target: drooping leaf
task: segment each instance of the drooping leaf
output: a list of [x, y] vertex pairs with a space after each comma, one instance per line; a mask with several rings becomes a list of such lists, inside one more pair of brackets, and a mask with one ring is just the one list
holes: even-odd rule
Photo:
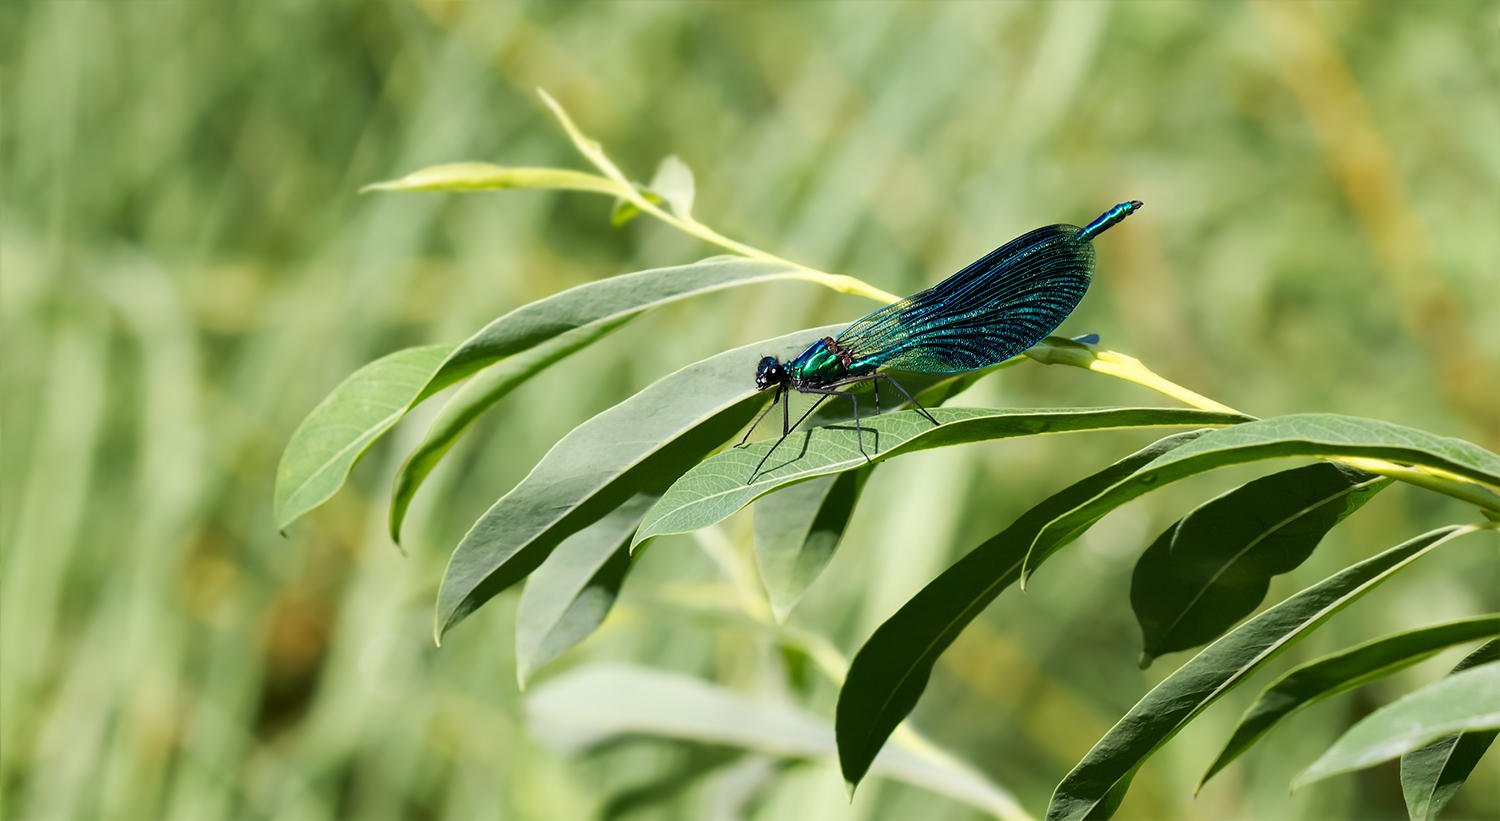
[[1360, 507], [1393, 480], [1337, 464], [1324, 462], [1280, 472], [1250, 482], [1201, 506], [1168, 528], [1140, 557], [1132, 577], [1131, 604], [1143, 634], [1142, 668], [1164, 653], [1188, 649], [1211, 641], [1260, 606], [1273, 576], [1289, 572], [1304, 562], [1329, 530]]
[[516, 618], [517, 681], [523, 690], [532, 673], [588, 637], [603, 621], [615, 601], [630, 565], [629, 538], [656, 498], [639, 494], [596, 522], [564, 540], [528, 578], [518, 606]]
[[782, 490], [757, 503], [754, 513], [754, 530], [757, 561], [778, 623], [782, 622], [831, 559], [851, 519], [856, 502], [873, 468], [864, 468], [814, 479]]
[[[530, 730], [547, 746], [564, 753], [577, 752], [621, 735], [642, 734], [741, 747], [776, 756], [800, 758], [827, 758], [835, 753], [833, 730], [826, 721], [784, 704], [756, 701], [692, 677], [645, 668], [613, 665], [594, 665], [564, 674], [538, 685], [524, 700]], [[898, 742], [879, 756], [872, 772], [928, 789], [987, 811], [1002, 819], [1025, 819], [1025, 814], [1011, 795], [972, 770]]]
[[288, 441], [278, 468], [274, 494], [274, 515], [279, 529], [284, 529], [294, 520], [331, 497], [345, 481], [351, 469], [373, 441], [400, 420], [435, 368], [456, 346], [449, 344], [404, 349], [371, 362], [347, 378], [305, 418]]
[[1293, 789], [1329, 776], [1368, 767], [1417, 749], [1448, 734], [1500, 730], [1500, 662], [1492, 662], [1453, 674], [1377, 710], [1354, 725], [1294, 781]]
[[693, 174], [690, 168], [675, 155], [662, 159], [649, 188], [667, 201], [674, 215], [682, 219], [690, 218], [695, 196], [695, 186]]
[[864, 447], [869, 459], [859, 450], [860, 437], [852, 424], [801, 430], [786, 440], [757, 473], [756, 468], [773, 443], [761, 442], [713, 456], [683, 476], [650, 512], [634, 540], [637, 545], [654, 536], [687, 532], [719, 522], [761, 496], [797, 483], [932, 448], [1038, 434], [1119, 428], [1230, 425], [1246, 422], [1249, 417], [1190, 409], [1138, 408], [999, 409], [935, 408], [930, 412], [941, 424], [935, 427], [915, 409], [862, 419]]
[[548, 452], [529, 475], [477, 520], [453, 553], [439, 590], [435, 630], [438, 638], [484, 602], [535, 570], [562, 540], [600, 519], [637, 494], [660, 494], [676, 478], [743, 429], [769, 397], [756, 394], [753, 379], [756, 364], [764, 354], [799, 350], [829, 332], [829, 328], [819, 328], [731, 350], [681, 369], [576, 427]]
[[1005, 530], [984, 542], [927, 585], [873, 633], [854, 658], [839, 696], [836, 718], [840, 762], [845, 781], [853, 788], [862, 780], [889, 736], [914, 707], [925, 688], [937, 659], [963, 631], [1001, 592], [1019, 577], [1023, 558], [1037, 532], [1058, 515], [1070, 510], [1163, 454], [1206, 433], [1205, 429], [1171, 435], [1068, 487], [1030, 509]]
[[1324, 699], [1381, 678], [1420, 662], [1452, 645], [1500, 634], [1500, 615], [1489, 615], [1393, 634], [1301, 665], [1279, 678], [1264, 690], [1238, 723], [1228, 743], [1201, 779], [1199, 789], [1211, 778], [1276, 726], [1303, 708]]
[[1491, 486], [1500, 486], [1500, 457], [1471, 443], [1381, 421], [1333, 414], [1297, 414], [1256, 421], [1219, 430], [1165, 456], [1048, 525], [1033, 545], [1023, 583], [1042, 558], [1076, 538], [1113, 509], [1152, 490], [1187, 477], [1222, 467], [1267, 459], [1294, 457], [1367, 457], [1434, 469]]
[[[385, 385], [391, 379], [373, 363], [345, 382], [354, 388], [336, 390], [303, 424], [314, 451], [295, 434], [278, 473], [277, 520], [282, 527], [332, 496], [344, 481], [348, 469], [376, 439], [416, 405], [441, 390], [507, 358], [535, 350], [532, 358], [495, 377], [484, 387], [456, 398], [453, 412], [442, 415], [396, 481], [392, 508], [391, 535], [395, 540], [410, 498], [437, 460], [480, 413], [531, 375], [648, 311], [672, 301], [740, 285], [784, 279], [819, 279], [817, 275], [786, 265], [717, 256], [694, 264], [639, 272], [581, 285], [516, 309], [494, 321], [456, 347], [442, 346], [448, 355], [428, 369], [419, 390], [408, 396], [409, 383], [419, 375], [413, 365], [427, 365], [439, 346], [417, 349], [427, 352], [387, 363], [401, 371], [401, 384]], [[381, 399], [373, 404], [366, 397], [377, 383]], [[328, 467], [321, 463], [329, 453], [338, 456]], [[395, 408], [390, 402], [405, 397], [405, 407]]]
[[640, 314], [630, 314], [610, 321], [602, 321], [559, 336], [501, 361], [475, 374], [444, 406], [430, 424], [424, 438], [408, 456], [394, 477], [390, 509], [388, 513], [388, 531], [393, 541], [399, 542], [401, 528], [413, 497], [427, 477], [462, 435], [481, 415], [505, 396], [537, 374], [569, 355], [594, 343]]
[[360, 192], [381, 191], [439, 191], [460, 192], [525, 188], [585, 191], [620, 196], [624, 190], [616, 181], [596, 175], [567, 169], [526, 167], [509, 167], [480, 162], [464, 162], [427, 167], [395, 180], [366, 185]]
[[[1466, 780], [1499, 733], [1492, 730], [1448, 735], [1402, 756], [1400, 767], [1402, 790], [1412, 821], [1433, 821]], [[1457, 664], [1450, 674], [1500, 660], [1500, 638], [1486, 643]]]
[[[1079, 820], [1089, 817], [1107, 817], [1106, 797], [1116, 806], [1130, 780], [1145, 760], [1216, 700], [1246, 680], [1254, 672], [1344, 608], [1424, 554], [1457, 537], [1480, 529], [1475, 526], [1450, 526], [1429, 532], [1348, 568], [1266, 610], [1204, 649], [1141, 699], [1093, 748], [1057, 787], [1048, 810], [1048, 821]], [[1188, 449], [1212, 434], [1208, 434], [1176, 450]]]

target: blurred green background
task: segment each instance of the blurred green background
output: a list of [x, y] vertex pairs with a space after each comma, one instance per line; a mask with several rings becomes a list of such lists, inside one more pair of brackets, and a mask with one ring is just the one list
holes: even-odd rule
[[[358, 365], [403, 346], [460, 339], [511, 308], [579, 283], [719, 252], [645, 219], [612, 230], [607, 199], [584, 194], [356, 195], [360, 185], [462, 159], [585, 168], [533, 92], [543, 86], [638, 180], [675, 152], [697, 172], [699, 219], [756, 247], [901, 294], [927, 286], [1020, 232], [1052, 222], [1084, 223], [1119, 200], [1140, 198], [1146, 209], [1101, 240], [1094, 288], [1062, 332], [1093, 333], [1173, 380], [1254, 415], [1322, 411], [1370, 416], [1500, 446], [1500, 288], [1496, 288], [1499, 64], [1494, 3], [981, 3], [41, 2], [0, 4], [0, 280], [3, 452], [0, 468], [0, 815], [6, 818], [580, 818], [654, 778], [679, 789], [628, 817], [713, 818], [725, 785], [671, 775], [703, 749], [640, 741], [576, 759], [548, 750], [527, 733], [511, 655], [515, 590], [495, 600], [437, 649], [430, 640], [431, 603], [447, 555], [470, 523], [573, 426], [672, 370], [737, 344], [860, 315], [875, 305], [802, 282], [714, 295], [657, 312], [535, 380], [491, 412], [417, 497], [402, 557], [383, 531], [390, 476], [433, 412], [417, 413], [355, 470], [350, 488], [280, 537], [269, 513], [276, 460], [299, 419]], [[1170, 488], [1117, 512], [1035, 578], [1028, 594], [1006, 593], [943, 658], [913, 723], [1041, 813], [1052, 787], [1115, 720], [1182, 657], [1140, 671], [1127, 587], [1138, 550], [1189, 507], [1254, 474], [1242, 471]], [[1039, 499], [1146, 442], [1138, 434], [1091, 433], [928, 452], [876, 472], [842, 550], [790, 620], [848, 653], [940, 569]], [[1393, 765], [1287, 792], [1288, 781], [1356, 718], [1450, 667], [1460, 650], [1306, 712], [1192, 797], [1192, 786], [1256, 688], [1226, 698], [1145, 765], [1120, 818], [1404, 818]], [[836, 688], [772, 654], [765, 638], [663, 605], [724, 584], [699, 542], [679, 536], [645, 553], [604, 629], [539, 677], [598, 660], [625, 660], [683, 672], [831, 716]], [[1495, 545], [1476, 539], [1436, 554], [1348, 611], [1260, 676], [1384, 632], [1500, 609]], [[832, 763], [782, 769], [743, 809], [757, 818], [972, 818], [978, 811], [912, 787], [875, 780], [849, 805]], [[1272, 602], [1363, 556], [1470, 513], [1449, 499], [1397, 486], [1336, 531], [1310, 562], [1272, 585]], [[995, 406], [1163, 404], [1165, 397], [1083, 371], [1026, 364], [980, 383], [964, 401]], [[1500, 816], [1500, 768], [1493, 750], [1448, 812], [1457, 819]], [[724, 528], [736, 550], [749, 549], [748, 516]]]

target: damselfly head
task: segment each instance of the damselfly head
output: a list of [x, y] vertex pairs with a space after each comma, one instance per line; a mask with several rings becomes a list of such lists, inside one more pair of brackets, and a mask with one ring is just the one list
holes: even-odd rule
[[755, 380], [757, 390], [764, 390], [773, 386], [785, 383], [787, 379], [787, 374], [782, 364], [773, 357], [768, 356], [760, 360], [757, 369]]

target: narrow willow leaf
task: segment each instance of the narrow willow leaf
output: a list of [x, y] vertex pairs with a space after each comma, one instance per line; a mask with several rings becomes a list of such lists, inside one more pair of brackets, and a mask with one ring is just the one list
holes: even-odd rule
[[1368, 457], [1436, 469], [1490, 485], [1500, 485], [1500, 456], [1463, 440], [1437, 436], [1427, 432], [1382, 421], [1331, 414], [1297, 414], [1252, 422], [1224, 429], [1169, 454], [1050, 524], [1038, 537], [1027, 560], [1026, 579], [1044, 557], [1073, 540], [1110, 511], [1165, 484], [1225, 466], [1275, 458], [1299, 457]]
[[624, 191], [619, 183], [607, 178], [574, 170], [551, 168], [508, 167], [479, 162], [465, 162], [427, 167], [398, 179], [366, 185], [361, 191], [450, 191], [454, 192], [495, 190], [519, 188], [586, 191], [620, 196]]
[[1488, 615], [1390, 635], [1302, 665], [1282, 676], [1265, 689], [1240, 720], [1226, 746], [1202, 777], [1199, 788], [1276, 726], [1303, 708], [1324, 699], [1386, 676], [1420, 662], [1453, 645], [1500, 634], [1500, 615]]
[[754, 509], [754, 532], [757, 561], [778, 623], [782, 622], [831, 559], [851, 519], [856, 502], [873, 468], [868, 467], [811, 480], [782, 490], [762, 500]]
[[[543, 682], [524, 701], [529, 729], [544, 745], [563, 753], [575, 753], [622, 735], [650, 735], [740, 747], [779, 757], [826, 758], [835, 752], [833, 729], [826, 721], [786, 704], [760, 702], [689, 676], [638, 667], [594, 664]], [[987, 811], [1002, 819], [1023, 819], [1027, 817], [1010, 794], [968, 768], [919, 752], [898, 742], [879, 756], [872, 772], [936, 792]]]
[[1169, 451], [1205, 434], [1206, 429], [1172, 435], [1066, 488], [1033, 507], [1002, 532], [981, 544], [927, 585], [873, 633], [852, 661], [838, 700], [836, 719], [840, 762], [843, 774], [851, 789], [863, 779], [887, 739], [918, 702], [938, 658], [960, 634], [1004, 589], [1019, 578], [1022, 561], [1034, 537], [1047, 523]]
[[[1091, 818], [1113, 791], [1115, 803], [1144, 761], [1212, 703], [1244, 681], [1257, 670], [1336, 614], [1421, 556], [1459, 536], [1481, 529], [1467, 525], [1441, 528], [1418, 537], [1350, 567], [1264, 611], [1200, 652], [1140, 700], [1093, 748], [1057, 787], [1048, 810], [1048, 821]], [[1208, 434], [1174, 451], [1187, 450], [1213, 434]]]
[[516, 651], [518, 683], [523, 690], [532, 673], [591, 635], [609, 613], [630, 566], [629, 539], [656, 496], [638, 495], [590, 526], [565, 539], [528, 578], [516, 614]]
[[532, 472], [477, 520], [451, 556], [439, 590], [435, 630], [438, 638], [484, 602], [534, 571], [562, 540], [592, 524], [636, 494], [661, 494], [671, 482], [742, 430], [768, 398], [755, 392], [753, 378], [756, 363], [764, 355], [802, 349], [833, 329], [819, 328], [735, 349], [681, 369], [576, 427], [547, 453]]
[[452, 344], [403, 349], [371, 362], [346, 379], [306, 417], [290, 438], [278, 467], [274, 495], [274, 514], [278, 527], [283, 530], [295, 519], [327, 500], [342, 486], [352, 468], [374, 440], [400, 420], [439, 363], [456, 347]]
[[[1400, 767], [1402, 790], [1412, 821], [1433, 821], [1466, 780], [1499, 733], [1492, 730], [1449, 735], [1402, 756]], [[1500, 660], [1500, 640], [1492, 640], [1473, 652], [1454, 667], [1450, 674]]]
[[1195, 509], [1164, 532], [1140, 557], [1132, 577], [1131, 604], [1143, 634], [1142, 669], [1161, 654], [1192, 648], [1213, 640], [1260, 606], [1273, 576], [1291, 571], [1308, 558], [1326, 533], [1394, 480], [1325, 461], [1256, 479]]
[[1450, 734], [1500, 729], [1500, 662], [1492, 662], [1454, 674], [1383, 707], [1361, 720], [1342, 736], [1316, 761], [1295, 780], [1293, 789], [1329, 776], [1365, 768], [1409, 752]]
[[581, 327], [577, 331], [563, 334], [495, 364], [479, 372], [452, 397], [434, 419], [422, 441], [408, 456], [394, 478], [388, 524], [390, 538], [399, 544], [401, 528], [412, 499], [426, 478], [462, 435], [483, 413], [529, 379], [567, 356], [592, 344], [637, 317], [640, 313], [631, 313]]
[[691, 169], [674, 154], [662, 159], [649, 188], [667, 201], [674, 215], [681, 219], [689, 219], [695, 197], [695, 188], [694, 177]]
[[991, 440], [1051, 433], [1119, 428], [1231, 425], [1245, 422], [1249, 417], [1190, 409], [1129, 408], [1003, 409], [935, 408], [930, 412], [941, 424], [935, 427], [915, 410], [862, 418], [864, 447], [871, 459], [860, 453], [858, 434], [852, 424], [799, 431], [786, 440], [758, 473], [754, 472], [773, 442], [761, 442], [715, 455], [683, 476], [648, 515], [635, 539], [637, 545], [654, 536], [687, 532], [719, 522], [756, 499], [778, 489], [821, 476], [834, 474], [921, 450]]

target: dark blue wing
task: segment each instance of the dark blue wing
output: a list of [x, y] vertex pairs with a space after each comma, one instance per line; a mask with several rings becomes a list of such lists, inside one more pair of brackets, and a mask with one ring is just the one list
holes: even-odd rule
[[919, 372], [956, 372], [981, 368], [1015, 356], [1044, 339], [1074, 310], [1088, 288], [1094, 264], [1094, 250], [1088, 241], [1078, 241], [1079, 227], [1055, 224], [1029, 232], [994, 251], [930, 289], [876, 311], [853, 323], [837, 338], [839, 348], [852, 354], [855, 373], [880, 367]]

